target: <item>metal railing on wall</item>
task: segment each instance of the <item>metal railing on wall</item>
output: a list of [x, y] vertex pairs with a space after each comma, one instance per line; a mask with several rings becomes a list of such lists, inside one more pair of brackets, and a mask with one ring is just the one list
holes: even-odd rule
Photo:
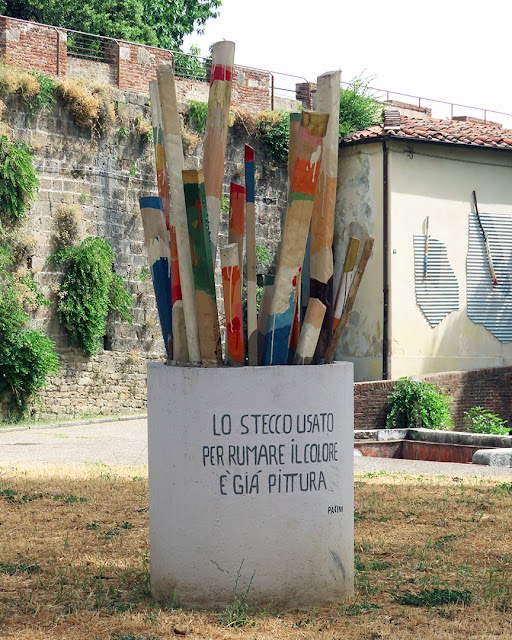
[[[169, 52], [173, 58], [176, 77], [202, 82], [208, 82], [209, 58], [194, 54], [162, 49], [139, 43], [135, 43], [64, 28], [40, 25], [46, 28], [52, 28], [57, 31], [56, 46], [57, 70], [60, 66], [60, 33], [65, 33], [67, 37], [67, 54], [70, 57], [119, 66], [119, 47], [121, 43]], [[431, 109], [435, 117], [452, 118], [465, 115], [478, 118], [485, 122], [498, 118], [504, 125], [512, 128], [512, 113], [460, 104], [372, 87], [367, 87], [378, 101], [388, 101], [405, 99], [407, 103]], [[269, 74], [269, 95], [271, 108], [275, 107], [275, 99], [279, 97], [296, 100], [296, 84], [308, 83], [306, 78], [290, 74], [251, 67], [243, 68]], [[9, 20], [33, 25], [39, 24], [5, 16], [0, 16]], [[343, 82], [341, 86], [350, 87], [350, 83]]]

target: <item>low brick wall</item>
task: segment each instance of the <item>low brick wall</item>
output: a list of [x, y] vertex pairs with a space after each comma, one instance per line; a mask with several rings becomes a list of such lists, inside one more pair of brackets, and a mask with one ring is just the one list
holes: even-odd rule
[[[480, 406], [508, 421], [512, 428], [512, 367], [493, 368], [431, 374], [418, 377], [434, 384], [439, 388], [445, 388], [446, 395], [452, 396], [451, 415], [455, 425], [459, 430], [464, 428], [464, 412], [475, 406]], [[354, 384], [354, 429], [376, 429], [385, 428], [388, 401], [388, 397], [397, 383], [397, 380], [384, 381], [364, 382]]]

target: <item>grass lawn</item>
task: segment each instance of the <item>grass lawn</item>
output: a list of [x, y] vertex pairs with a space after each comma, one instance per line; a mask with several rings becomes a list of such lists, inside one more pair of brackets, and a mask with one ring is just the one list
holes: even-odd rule
[[254, 611], [250, 607], [238, 606], [229, 611], [203, 613], [180, 608], [179, 603], [157, 604], [149, 597], [149, 533], [146, 468], [88, 465], [78, 467], [0, 468], [0, 638], [31, 640], [161, 640], [179, 637], [258, 640], [318, 638], [332, 640], [481, 639], [512, 638], [512, 481], [491, 479], [412, 476], [369, 472], [355, 477], [355, 543], [356, 595], [351, 601], [327, 608], [295, 611]]

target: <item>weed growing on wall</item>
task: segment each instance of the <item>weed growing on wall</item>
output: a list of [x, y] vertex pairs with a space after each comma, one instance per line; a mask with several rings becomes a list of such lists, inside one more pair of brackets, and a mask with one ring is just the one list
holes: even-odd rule
[[32, 163], [32, 155], [27, 145], [21, 139], [10, 142], [6, 136], [0, 136], [0, 210], [4, 219], [11, 223], [15, 223], [25, 216], [25, 208], [34, 197], [37, 191], [38, 184], [37, 175]]
[[464, 413], [465, 417], [465, 424], [467, 429], [472, 432], [477, 433], [501, 435], [508, 435], [510, 430], [507, 426], [507, 420], [502, 419], [498, 416], [486, 410], [483, 407], [477, 406]]
[[450, 414], [450, 403], [453, 399], [443, 394], [444, 389], [439, 390], [431, 383], [421, 380], [415, 380], [408, 377], [400, 379], [389, 398], [388, 412], [386, 420], [386, 428], [414, 428], [447, 429], [453, 428], [453, 423]]
[[137, 116], [135, 119], [135, 125], [134, 127], [135, 133], [143, 144], [153, 142], [153, 130], [151, 125], [145, 121], [142, 116]]
[[59, 300], [57, 310], [61, 322], [68, 334], [70, 342], [78, 343], [86, 356], [92, 355], [100, 349], [100, 339], [105, 335], [107, 318], [109, 311], [118, 311], [128, 322], [132, 321], [131, 309], [133, 305], [132, 299], [126, 288], [125, 281], [122, 277], [114, 273], [113, 268], [114, 257], [112, 247], [103, 237], [88, 237], [79, 244], [56, 253], [53, 257], [57, 264], [67, 263], [67, 267], [58, 292]]
[[276, 112], [259, 112], [257, 122], [258, 134], [262, 139], [269, 152], [272, 159], [278, 165], [284, 165], [288, 162], [289, 139], [290, 116], [289, 112], [280, 111]]
[[339, 127], [340, 137], [342, 140], [355, 131], [360, 131], [378, 122], [380, 113], [383, 109], [375, 100], [369, 85], [373, 78], [365, 78], [361, 74], [354, 78], [346, 89], [341, 89], [340, 94]]
[[187, 126], [194, 128], [200, 136], [205, 132], [207, 119], [208, 104], [203, 102], [188, 101], [188, 109], [184, 117]]
[[55, 217], [56, 230], [54, 236], [54, 240], [57, 252], [72, 246], [78, 238], [81, 215], [81, 211], [74, 205], [61, 204], [58, 208]]

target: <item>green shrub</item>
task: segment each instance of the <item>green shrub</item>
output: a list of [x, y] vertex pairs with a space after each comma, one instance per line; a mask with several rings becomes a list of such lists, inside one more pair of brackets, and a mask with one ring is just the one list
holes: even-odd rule
[[113, 272], [114, 257], [112, 247], [103, 237], [88, 237], [78, 245], [64, 249], [53, 256], [57, 264], [69, 263], [59, 289], [59, 301], [57, 309], [61, 322], [68, 333], [70, 342], [76, 342], [83, 350], [85, 355], [89, 356], [97, 352], [100, 346], [99, 340], [105, 335], [107, 318], [109, 311], [117, 311], [130, 323], [132, 319], [131, 311], [133, 304], [131, 296], [127, 290], [124, 279]]
[[258, 135], [262, 137], [264, 143], [268, 150], [273, 161], [280, 165], [284, 165], [288, 162], [289, 144], [290, 112], [279, 111], [277, 112], [259, 112], [257, 121]]
[[465, 418], [465, 424], [469, 431], [476, 433], [503, 435], [508, 435], [510, 430], [506, 425], [507, 421], [500, 418], [497, 415], [487, 411], [481, 406], [471, 408], [468, 412], [464, 412]]
[[415, 380], [408, 377], [400, 379], [389, 398], [388, 412], [386, 420], [386, 428], [410, 428], [449, 429], [454, 427], [449, 412], [449, 405], [453, 398], [443, 395], [444, 389], [439, 390], [431, 383]]
[[37, 391], [46, 385], [47, 377], [58, 370], [58, 358], [54, 350], [55, 344], [41, 333], [25, 327], [28, 317], [22, 307], [12, 276], [3, 272], [2, 285], [0, 289], [0, 397], [10, 391], [11, 396], [10, 419], [18, 419], [24, 416], [27, 406], [27, 401], [31, 395], [37, 397]]
[[32, 163], [32, 155], [25, 142], [18, 140], [9, 143], [7, 136], [0, 136], [0, 213], [2, 217], [11, 223], [15, 223], [25, 216], [25, 207], [35, 196], [38, 184], [37, 175]]
[[340, 96], [340, 114], [339, 118], [340, 124], [340, 137], [342, 140], [355, 131], [360, 131], [378, 122], [382, 106], [377, 103], [368, 84], [373, 78], [364, 78], [361, 73], [352, 80], [347, 89], [341, 89]]
[[185, 121], [187, 125], [193, 127], [200, 135], [205, 132], [208, 112], [208, 103], [192, 101], [188, 101], [189, 108], [185, 116]]

